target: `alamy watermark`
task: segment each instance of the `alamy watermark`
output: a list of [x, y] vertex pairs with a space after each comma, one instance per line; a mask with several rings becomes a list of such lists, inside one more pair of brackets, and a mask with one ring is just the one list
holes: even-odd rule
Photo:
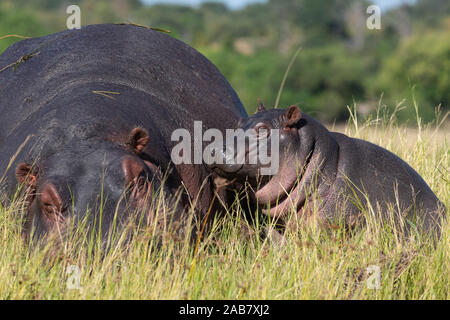
[[66, 12], [69, 16], [66, 20], [66, 25], [69, 30], [74, 29], [80, 29], [81, 27], [81, 10], [79, 6], [77, 5], [71, 5], [67, 7]]
[[[70, 15], [66, 18], [66, 25], [68, 30], [77, 29], [81, 29], [81, 8], [77, 5], [69, 5], [66, 9], [66, 14]], [[371, 5], [366, 8], [366, 13], [371, 15], [366, 19], [366, 27], [370, 30], [377, 29], [381, 29], [381, 10], [379, 6], [375, 5]]]
[[80, 268], [76, 265], [71, 265], [67, 268], [66, 272], [69, 276], [66, 282], [67, 288], [70, 290], [77, 289], [75, 290], [80, 290], [82, 289], [81, 284], [81, 272]]
[[[242, 129], [226, 129], [225, 140], [222, 131], [215, 129], [208, 129], [203, 133], [202, 121], [194, 121], [193, 137], [189, 130], [182, 128], [174, 130], [171, 136], [171, 141], [178, 142], [173, 148], [171, 152], [171, 159], [175, 165], [184, 164], [200, 164], [205, 163], [209, 165], [215, 164], [238, 165], [246, 165], [244, 164], [257, 165], [260, 167], [259, 171], [261, 175], [273, 175], [278, 171], [279, 165], [279, 129], [263, 130], [257, 131], [253, 129], [244, 130]], [[210, 142], [210, 143], [203, 148], [203, 142]]]
[[379, 290], [381, 287], [381, 270], [379, 266], [375, 265], [370, 265], [366, 270], [367, 274], [369, 275], [366, 281], [366, 285], [368, 289], [372, 289]]
[[381, 29], [381, 10], [379, 6], [375, 5], [371, 5], [367, 7], [366, 13], [371, 15], [367, 18], [366, 23], [366, 25], [369, 30], [377, 29]]

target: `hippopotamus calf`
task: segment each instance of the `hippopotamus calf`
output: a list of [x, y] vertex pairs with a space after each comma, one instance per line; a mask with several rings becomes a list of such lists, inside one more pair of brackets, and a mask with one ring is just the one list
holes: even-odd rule
[[[354, 225], [361, 213], [371, 205], [373, 212], [380, 213], [383, 220], [387, 220], [389, 211], [400, 219], [393, 219], [401, 226], [417, 225], [418, 229], [427, 231], [437, 229], [445, 208], [419, 174], [404, 161], [394, 154], [383, 148], [363, 140], [349, 137], [343, 134], [329, 131], [320, 123], [300, 110], [297, 106], [292, 106], [285, 110], [273, 109], [267, 111], [261, 103], [256, 114], [240, 120], [238, 128], [245, 130], [253, 129], [256, 135], [260, 132], [268, 136], [267, 141], [271, 140], [270, 130], [278, 129], [279, 157], [279, 169], [275, 174], [258, 179], [262, 165], [258, 162], [254, 164], [226, 161], [222, 164], [216, 163], [212, 165], [218, 174], [228, 179], [247, 180], [255, 191], [254, 197], [259, 204], [264, 206], [263, 212], [280, 219], [286, 218], [288, 212], [295, 211], [300, 217], [309, 217], [315, 212], [314, 216], [327, 225], [343, 218], [346, 225]], [[278, 150], [271, 150], [272, 158]], [[247, 145], [245, 152], [249, 153]]]

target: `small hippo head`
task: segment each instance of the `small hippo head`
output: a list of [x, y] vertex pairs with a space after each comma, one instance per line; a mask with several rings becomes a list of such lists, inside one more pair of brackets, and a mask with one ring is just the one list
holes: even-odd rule
[[133, 128], [123, 143], [102, 139], [86, 142], [81, 142], [65, 147], [57, 147], [58, 151], [47, 154], [34, 164], [23, 162], [18, 165], [15, 170], [16, 178], [26, 192], [28, 204], [28, 215], [26, 220], [25, 233], [33, 233], [33, 238], [39, 239], [46, 235], [60, 233], [68, 228], [70, 224], [75, 226], [84, 220], [88, 227], [93, 227], [97, 230], [96, 234], [106, 235], [112, 226], [118, 226], [137, 211], [141, 210], [147, 222], [152, 214], [151, 201], [156, 194], [169, 194], [169, 190], [162, 182], [161, 174], [158, 167], [150, 161], [143, 151], [150, 139], [147, 131], [141, 128]]
[[[212, 169], [222, 176], [227, 178], [248, 179], [254, 180], [260, 176], [276, 174], [281, 165], [288, 159], [293, 158], [300, 143], [300, 130], [306, 123], [299, 108], [293, 105], [284, 110], [280, 109], [266, 109], [259, 100], [257, 111], [254, 115], [240, 120], [236, 129], [242, 129], [244, 132], [253, 132], [257, 139], [266, 138], [267, 154], [271, 161], [269, 164], [265, 163], [258, 158], [258, 161], [251, 163], [248, 156], [252, 150], [249, 143], [245, 143], [245, 162], [234, 161], [235, 163], [226, 160], [232, 158], [228, 155], [224, 155], [224, 159], [223, 164], [215, 163], [211, 164]], [[275, 171], [269, 174], [265, 174], [261, 169], [265, 167], [273, 166], [273, 162], [278, 162], [275, 167]], [[234, 159], [236, 159], [239, 149], [239, 144], [234, 152]], [[252, 137], [251, 133], [245, 137]], [[259, 148], [257, 154], [263, 150]]]

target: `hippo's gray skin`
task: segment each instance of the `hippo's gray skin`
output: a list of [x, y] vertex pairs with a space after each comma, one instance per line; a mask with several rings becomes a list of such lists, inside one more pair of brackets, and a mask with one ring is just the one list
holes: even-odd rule
[[[139, 204], [149, 191], [160, 188], [158, 167], [163, 173], [167, 168], [171, 169], [164, 191], [170, 194], [183, 183], [202, 218], [211, 203], [213, 187], [209, 169], [204, 165], [171, 165], [170, 151], [177, 142], [171, 142], [171, 133], [178, 128], [185, 128], [192, 132], [194, 120], [202, 121], [204, 129], [215, 128], [222, 130], [235, 126], [238, 119], [247, 115], [235, 92], [214, 65], [191, 47], [163, 33], [131, 25], [90, 25], [77, 30], [69, 30], [39, 38], [24, 40], [9, 47], [0, 57], [0, 178], [5, 171], [10, 160], [28, 136], [32, 135], [16, 157], [5, 176], [2, 193], [13, 194], [17, 187], [17, 181], [24, 183], [28, 191], [29, 206], [28, 225], [37, 237], [64, 226], [65, 221], [83, 218], [87, 208], [98, 209], [100, 196], [103, 192], [102, 231], [109, 230], [118, 201], [126, 188], [130, 190], [122, 203]], [[94, 214], [91, 219], [101, 220]], [[124, 214], [121, 206], [119, 214]]]
[[[245, 130], [252, 129], [279, 129], [280, 153], [280, 165], [277, 173], [258, 182], [260, 165], [240, 164], [212, 164], [218, 174], [226, 178], [248, 181], [256, 191], [254, 195], [258, 203], [266, 208], [262, 210], [271, 216], [283, 219], [293, 209], [301, 216], [307, 217], [313, 212], [312, 207], [317, 206], [317, 217], [325, 226], [342, 218], [347, 225], [354, 225], [361, 211], [367, 208], [367, 198], [375, 212], [381, 212], [385, 220], [391, 204], [396, 211], [405, 215], [406, 219], [397, 219], [401, 228], [415, 222], [426, 231], [437, 229], [445, 208], [419, 174], [400, 158], [387, 150], [366, 141], [349, 137], [343, 134], [329, 131], [320, 123], [301, 111], [297, 106], [292, 106], [285, 110], [273, 109], [267, 110], [260, 104], [256, 114], [240, 121], [238, 127]], [[378, 204], [382, 210], [377, 210]]]

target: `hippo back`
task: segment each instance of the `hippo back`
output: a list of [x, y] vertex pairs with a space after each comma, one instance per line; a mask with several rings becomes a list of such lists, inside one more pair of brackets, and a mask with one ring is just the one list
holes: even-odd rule
[[11, 133], [24, 120], [61, 92], [85, 83], [124, 85], [149, 94], [164, 102], [166, 106], [171, 108], [170, 112], [180, 112], [192, 118], [202, 120], [207, 127], [218, 127], [231, 126], [234, 120], [245, 115], [245, 111], [235, 92], [214, 65], [195, 50], [181, 42], [163, 33], [130, 25], [91, 25], [78, 30], [69, 30], [43, 37], [21, 41], [8, 48], [0, 57], [0, 103], [0, 147]]

